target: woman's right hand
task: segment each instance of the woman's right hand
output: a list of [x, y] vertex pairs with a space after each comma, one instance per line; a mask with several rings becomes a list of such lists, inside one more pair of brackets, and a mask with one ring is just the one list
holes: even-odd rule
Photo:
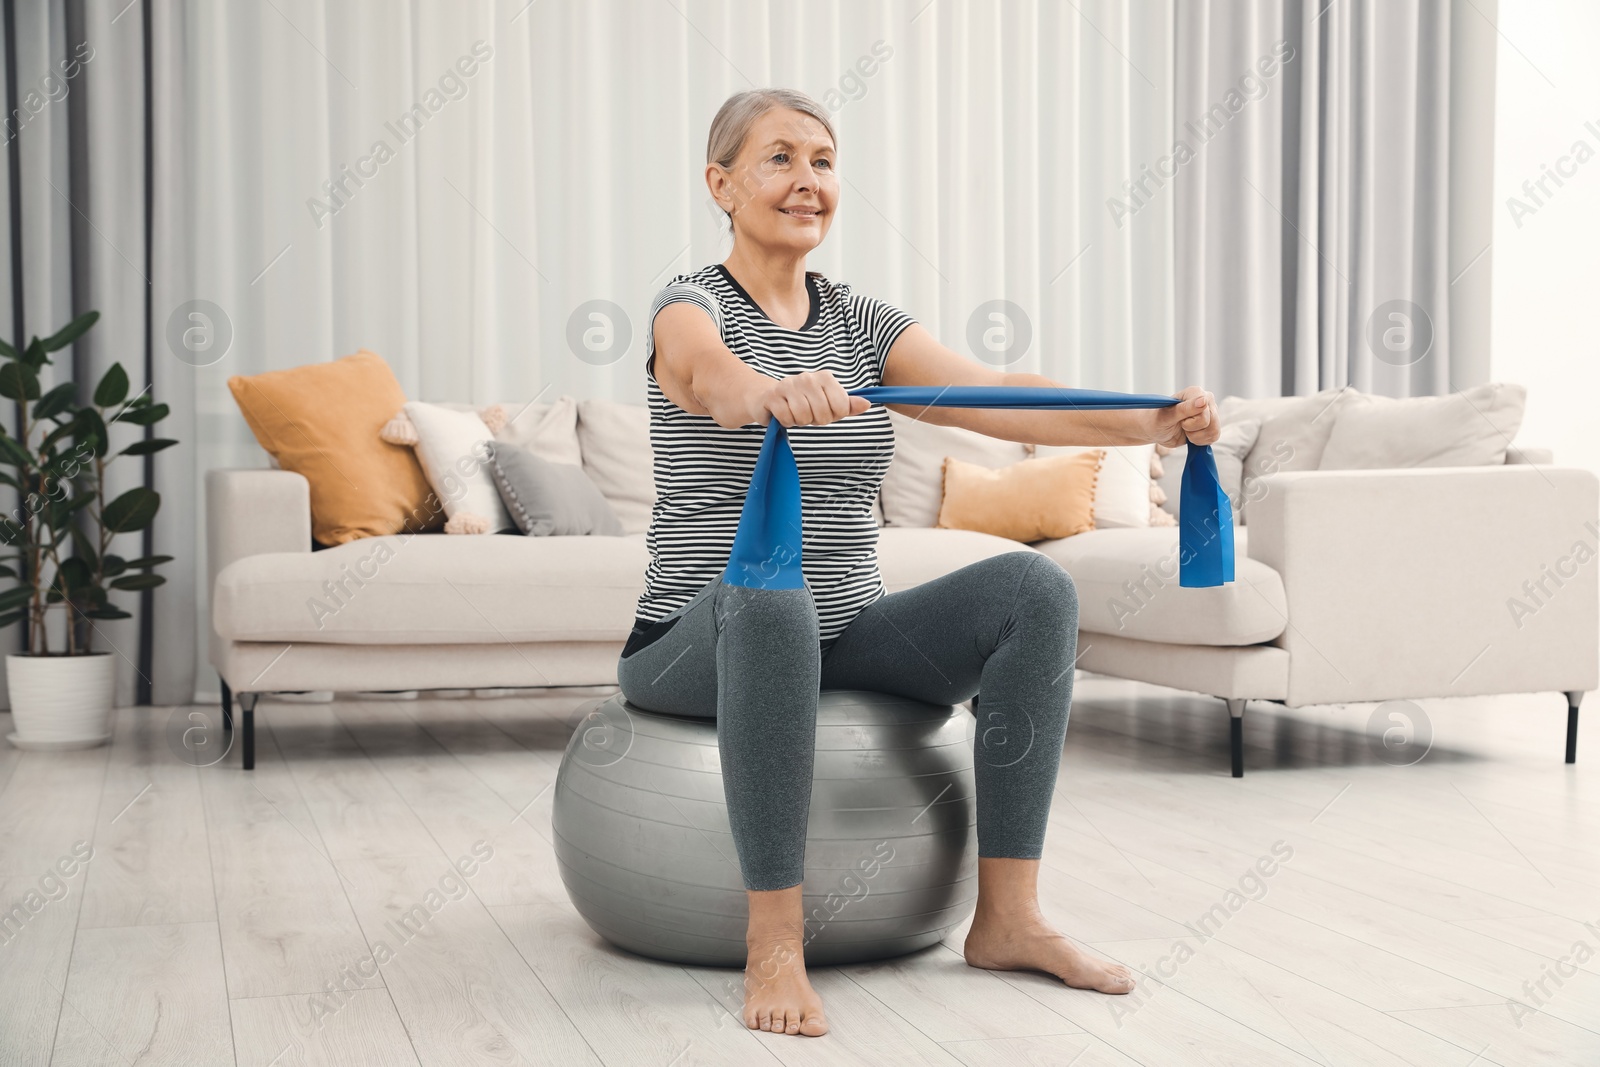
[[821, 370], [798, 373], [775, 381], [758, 396], [758, 409], [765, 414], [769, 414], [785, 427], [808, 425], [823, 425], [865, 412], [871, 405], [867, 398], [849, 395], [830, 371]]

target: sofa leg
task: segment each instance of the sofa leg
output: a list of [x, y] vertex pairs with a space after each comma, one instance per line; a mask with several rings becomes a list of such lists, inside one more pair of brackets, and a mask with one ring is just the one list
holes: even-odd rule
[[219, 677], [221, 688], [222, 729], [226, 732], [231, 732], [233, 728], [232, 711], [233, 694], [226, 680]]
[[253, 770], [255, 763], [254, 726], [254, 712], [259, 693], [238, 693], [238, 699], [242, 710], [241, 741], [242, 764], [244, 770]]
[[1579, 708], [1584, 691], [1566, 691], [1565, 695], [1568, 703], [1568, 719], [1567, 728], [1565, 762], [1569, 764], [1574, 764], [1576, 759], [1576, 750]]
[[1234, 778], [1242, 778], [1244, 771], [1243, 760], [1242, 718], [1247, 700], [1224, 698], [1228, 708], [1230, 719], [1231, 773]]

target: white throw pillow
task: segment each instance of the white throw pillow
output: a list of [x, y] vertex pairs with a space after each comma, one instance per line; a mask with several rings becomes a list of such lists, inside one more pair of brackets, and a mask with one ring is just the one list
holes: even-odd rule
[[504, 402], [500, 405], [506, 413], [506, 423], [495, 432], [495, 440], [527, 449], [548, 462], [581, 466], [581, 450], [577, 431], [578, 403], [572, 396], [562, 395], [551, 401], [530, 402], [526, 400]]
[[[1096, 485], [1093, 508], [1094, 525], [1096, 529], [1146, 527], [1150, 525], [1151, 497], [1150, 461], [1154, 450], [1154, 444], [1104, 447], [1106, 454]], [[1091, 450], [1091, 446], [1065, 446], [1035, 445], [1031, 447], [1034, 458], [1075, 454]]]
[[455, 411], [439, 405], [410, 400], [403, 409], [417, 433], [416, 456], [447, 515], [446, 533], [492, 533], [516, 528], [501, 499], [492, 476], [486, 443], [495, 437], [476, 411]]
[[656, 496], [649, 410], [646, 406], [596, 398], [578, 401], [577, 432], [582, 454], [581, 466], [610, 503], [626, 535], [648, 531]]
[[1362, 394], [1349, 386], [1327, 389], [1310, 396], [1247, 398], [1227, 396], [1218, 407], [1225, 427], [1231, 422], [1259, 419], [1261, 424], [1254, 443], [1243, 458], [1244, 501], [1236, 513], [1241, 523], [1247, 524], [1250, 504], [1256, 498], [1249, 489], [1255, 479], [1271, 473], [1317, 469], [1334, 426], [1346, 406]]
[[1319, 470], [1498, 465], [1504, 464], [1508, 447], [1520, 428], [1525, 411], [1526, 389], [1516, 383], [1487, 383], [1452, 395], [1402, 398], [1363, 394], [1344, 405], [1323, 453]]
[[891, 411], [889, 415], [895, 436], [895, 452], [882, 484], [880, 497], [887, 526], [929, 528], [935, 527], [943, 497], [943, 468], [946, 455], [993, 469], [1003, 468], [1028, 458], [1027, 446], [1022, 443], [1005, 441], [959, 427], [939, 425]]

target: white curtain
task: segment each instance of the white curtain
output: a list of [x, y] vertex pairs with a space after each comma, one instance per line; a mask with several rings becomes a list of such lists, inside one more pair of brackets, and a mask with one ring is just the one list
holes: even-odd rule
[[[92, 197], [84, 212], [99, 233], [89, 303], [103, 310], [96, 359], [122, 358], [142, 388], [144, 281], [130, 265], [144, 262], [141, 19], [151, 1], [155, 195], [151, 282], [154, 392], [177, 412], [168, 432], [185, 443], [158, 456], [156, 483], [164, 498], [155, 551], [178, 556], [155, 600], [154, 701], [172, 704], [217, 691], [205, 654], [204, 470], [267, 464], [227, 391], [226, 378], [337, 358], [364, 346], [385, 357], [410, 398], [486, 402], [571, 394], [643, 403], [641, 317], [668, 277], [725, 258], [729, 246], [702, 179], [708, 123], [729, 93], [772, 84], [803, 89], [831, 108], [841, 142], [842, 209], [809, 267], [908, 309], [948, 346], [995, 364], [1097, 389], [1174, 390], [1172, 210], [1169, 202], [1140, 209], [1135, 226], [1110, 207], [1115, 190], [1171, 145], [1174, 8], [1167, 0], [826, 2], [517, 0], [460, 2], [142, 0], [118, 17], [118, 4], [91, 6], [84, 33], [98, 51], [89, 67]], [[26, 135], [30, 324], [65, 321], [63, 251], [70, 207], [42, 179], [69, 171], [67, 154]], [[199, 299], [220, 307], [232, 344], [215, 363], [173, 353], [166, 338], [168, 319]], [[588, 329], [598, 308], [617, 343], [609, 357], [568, 343], [573, 320]], [[54, 58], [67, 41], [40, 16], [29, 47]]]
[[1193, 151], [1176, 175], [1178, 377], [1206, 383], [1218, 395], [1297, 395], [1348, 384], [1367, 392], [1404, 396], [1449, 393], [1487, 380], [1494, 68], [1494, 0], [1196, 0], [1177, 6], [1176, 137]]

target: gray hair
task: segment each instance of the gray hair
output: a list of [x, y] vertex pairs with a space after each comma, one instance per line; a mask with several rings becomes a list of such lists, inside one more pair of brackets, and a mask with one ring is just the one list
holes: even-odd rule
[[[837, 137], [826, 109], [811, 97], [801, 91], [784, 88], [764, 88], [741, 91], [730, 96], [720, 108], [711, 123], [707, 146], [707, 163], [715, 163], [728, 170], [733, 166], [755, 121], [767, 112], [777, 108], [788, 108], [813, 117], [822, 125], [837, 148]], [[724, 211], [725, 215], [731, 224], [731, 215]]]

